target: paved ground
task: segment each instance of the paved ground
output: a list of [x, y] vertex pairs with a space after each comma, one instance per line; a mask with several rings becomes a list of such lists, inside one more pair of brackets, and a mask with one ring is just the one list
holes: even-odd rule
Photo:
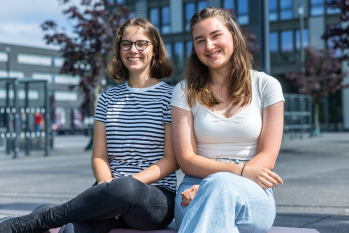
[[[349, 133], [325, 133], [322, 138], [307, 138], [290, 140], [285, 136], [275, 170], [284, 180], [284, 184], [274, 189], [274, 193], [277, 205], [277, 215], [274, 226], [284, 226], [316, 229], [321, 233], [334, 233], [349, 232]], [[38, 205], [46, 203], [59, 204], [70, 199], [85, 189], [92, 185], [94, 179], [90, 166], [90, 152], [86, 152], [82, 149], [88, 143], [88, 138], [81, 136], [61, 136], [55, 138], [55, 148], [49, 157], [44, 157], [44, 151], [34, 151], [31, 156], [25, 156], [22, 152], [16, 160], [0, 151], [0, 218], [9, 215], [15, 216], [28, 213]]]

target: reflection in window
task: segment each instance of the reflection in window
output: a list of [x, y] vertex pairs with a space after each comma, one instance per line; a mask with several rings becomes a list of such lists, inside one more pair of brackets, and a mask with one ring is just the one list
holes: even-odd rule
[[186, 57], [189, 58], [191, 53], [192, 47], [192, 41], [187, 41], [186, 44]]
[[249, 23], [248, 8], [248, 1], [244, 0], [238, 0], [237, 10], [238, 14], [238, 23], [241, 25], [245, 25]]
[[62, 67], [64, 63], [64, 58], [56, 57], [54, 59], [54, 66], [58, 67]]
[[[336, 14], [341, 12], [342, 11], [338, 8], [334, 9], [327, 7], [327, 14]], [[327, 4], [333, 0], [326, 0], [326, 2]]]
[[312, 16], [323, 15], [324, 13], [324, 9], [323, 0], [311, 0], [310, 5], [311, 3], [311, 9], [310, 11]]
[[292, 6], [292, 0], [280, 0], [280, 19], [285, 20], [287, 19], [291, 19], [293, 17]]
[[235, 7], [234, 0], [224, 0], [223, 3], [223, 8], [226, 9], [235, 9]]
[[160, 27], [159, 14], [159, 8], [151, 8], [150, 11], [150, 21], [158, 31], [160, 31], [159, 28], [160, 30], [159, 25]]
[[[341, 57], [342, 55], [342, 53], [341, 48], [338, 48], [334, 49], [333, 47], [335, 43], [335, 41], [339, 40], [340, 38], [339, 36], [335, 36], [330, 38], [327, 40], [327, 45], [328, 49], [330, 49], [332, 53], [332, 57], [337, 58]], [[339, 25], [333, 25], [332, 27], [338, 28], [342, 27]]]
[[164, 34], [169, 34], [171, 32], [170, 19], [170, 10], [169, 6], [166, 6], [161, 8], [161, 33]]
[[292, 30], [288, 30], [286, 31], [282, 31], [281, 34], [281, 51], [282, 59], [286, 61], [294, 61], [294, 47], [293, 32]]
[[52, 58], [48, 56], [37, 55], [31, 54], [24, 54], [20, 53], [17, 55], [17, 59], [18, 63], [34, 65], [51, 66], [52, 64]]
[[59, 91], [55, 91], [54, 94], [54, 99], [57, 101], [76, 101], [78, 100], [78, 96], [76, 92]]
[[174, 45], [174, 60], [175, 66], [177, 70], [181, 70], [183, 69], [184, 59], [184, 47], [183, 42], [175, 42]]
[[60, 75], [55, 75], [54, 78], [54, 82], [58, 84], [63, 84], [78, 85], [80, 81], [81, 78], [78, 76], [67, 75], [59, 74]]
[[33, 73], [32, 76], [33, 79], [47, 80], [50, 84], [51, 83], [54, 75], [49, 73]]
[[[9, 75], [10, 78], [23, 78], [25, 77], [24, 72], [20, 71], [18, 71], [10, 70]], [[9, 77], [8, 76], [8, 74], [6, 70], [0, 70], [0, 77], [5, 78]]]
[[276, 0], [269, 0], [269, 21], [274, 21], [278, 20], [278, 1]]
[[278, 37], [278, 33], [276, 32], [270, 32], [269, 36], [269, 40], [270, 56], [270, 60], [271, 62], [275, 62], [278, 61], [279, 42]]
[[1, 52], [0, 50], [0, 62], [7, 62], [8, 58], [8, 54], [5, 52]]
[[188, 31], [189, 31], [191, 17], [194, 15], [195, 11], [195, 3], [193, 2], [189, 2], [191, 3], [186, 3], [185, 6], [185, 30]]

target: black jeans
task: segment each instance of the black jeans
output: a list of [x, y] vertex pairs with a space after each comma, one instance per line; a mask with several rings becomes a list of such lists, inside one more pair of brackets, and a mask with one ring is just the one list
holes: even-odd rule
[[[142, 183], [142, 182], [130, 176], [117, 178], [108, 183], [93, 186], [83, 192], [73, 199], [66, 203], [52, 208], [45, 213], [45, 226], [52, 228], [68, 224], [64, 233], [90, 233], [106, 233], [115, 228], [131, 228], [141, 230], [155, 230], [164, 228], [173, 221], [174, 213], [174, 203], [175, 193], [164, 188], [160, 188]], [[117, 221], [114, 217], [118, 215], [122, 215]]]

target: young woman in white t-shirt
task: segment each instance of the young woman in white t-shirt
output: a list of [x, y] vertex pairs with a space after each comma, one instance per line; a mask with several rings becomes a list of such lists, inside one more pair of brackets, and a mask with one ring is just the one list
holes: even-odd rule
[[263, 73], [251, 70], [252, 55], [246, 50], [246, 43], [239, 27], [227, 10], [212, 8], [205, 8], [199, 12], [195, 13], [190, 22], [190, 30], [193, 40], [193, 45], [187, 68], [184, 74], [184, 80], [175, 87], [172, 97], [172, 132], [173, 144], [177, 160], [182, 170], [186, 175], [180, 186], [176, 196], [175, 219], [181, 233], [210, 233], [215, 232], [244, 233], [264, 233], [270, 229], [275, 217], [275, 202], [273, 196], [272, 188], [283, 182], [278, 175], [272, 171], [278, 155], [281, 143], [283, 130], [283, 104], [284, 100], [280, 84], [277, 80]]
[[179, 168], [174, 155], [171, 136], [171, 114], [170, 101], [173, 88], [159, 79], [171, 77], [173, 73], [173, 66], [167, 55], [164, 44], [159, 33], [153, 25], [145, 19], [141, 18], [126, 19], [117, 31], [115, 47], [110, 66], [110, 77], [116, 81], [126, 82], [108, 90], [100, 97], [95, 116], [94, 142], [91, 163], [96, 182], [94, 186], [86, 190], [68, 202], [54, 207], [48, 205], [40, 206], [30, 214], [25, 216], [0, 220], [0, 233], [13, 233], [44, 232], [51, 228], [55, 228], [67, 224], [63, 233], [82, 233], [95, 232], [106, 233], [115, 228], [133, 228], [143, 230], [154, 230], [164, 228], [173, 221], [174, 199], [176, 192], [176, 177], [174, 172]]

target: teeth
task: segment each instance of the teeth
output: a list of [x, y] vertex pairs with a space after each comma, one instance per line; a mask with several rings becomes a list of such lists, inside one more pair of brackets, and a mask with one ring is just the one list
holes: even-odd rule
[[218, 54], [219, 52], [218, 50], [217, 52], [211, 55], [208, 56], [211, 57], [212, 57]]
[[128, 58], [128, 60], [133, 61], [138, 61], [140, 59], [136, 58]]

